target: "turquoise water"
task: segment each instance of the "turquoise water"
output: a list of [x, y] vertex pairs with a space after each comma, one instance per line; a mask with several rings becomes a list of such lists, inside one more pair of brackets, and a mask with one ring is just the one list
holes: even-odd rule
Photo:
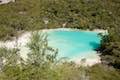
[[80, 56], [92, 54], [93, 53], [89, 53], [95, 51], [95, 49], [99, 47], [101, 38], [98, 34], [99, 33], [94, 32], [90, 31], [92, 32], [82, 31], [63, 31], [59, 30], [61, 31], [52, 31], [48, 33], [48, 44], [52, 47], [56, 49], [58, 49], [59, 55], [58, 53], [58, 57], [63, 57], [72, 58]]

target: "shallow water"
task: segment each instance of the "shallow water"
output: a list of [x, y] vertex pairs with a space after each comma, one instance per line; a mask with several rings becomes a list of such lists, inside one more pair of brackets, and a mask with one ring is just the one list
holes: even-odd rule
[[89, 32], [85, 31], [64, 31], [66, 30], [62, 31], [61, 30], [59, 31], [51, 31], [47, 33], [48, 35], [48, 42], [49, 46], [51, 46], [53, 48], [58, 49], [59, 54], [58, 55], [59, 59], [61, 57], [66, 57], [72, 59], [77, 57], [79, 58], [92, 57], [90, 58], [94, 57], [95, 51], [95, 49], [99, 47], [101, 38], [98, 34], [98, 33], [90, 31]]

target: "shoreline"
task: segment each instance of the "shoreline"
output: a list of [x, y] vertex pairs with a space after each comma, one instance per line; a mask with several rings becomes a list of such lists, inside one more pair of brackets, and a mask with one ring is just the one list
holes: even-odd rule
[[[82, 55], [78, 56], [80, 57], [75, 57], [69, 61], [74, 61], [76, 64], [84, 66], [91, 66], [96, 64], [101, 63], [100, 53], [99, 55], [96, 51], [92, 51], [90, 52], [86, 52]], [[88, 54], [85, 54], [86, 53]]]
[[[96, 58], [92, 58], [94, 59], [87, 57], [89, 58], [85, 58], [77, 59], [76, 58], [75, 63], [83, 66], [92, 66], [96, 64], [101, 63], [101, 59], [99, 55], [97, 55]], [[97, 53], [96, 52], [96, 54], [97, 54]]]
[[[4, 42], [0, 41], [0, 47], [4, 47], [12, 49], [13, 48], [17, 47], [21, 49], [20, 52], [21, 57], [26, 58], [27, 56], [27, 52], [28, 54], [29, 50], [28, 53], [25, 46], [30, 39], [29, 37], [30, 37], [32, 32], [25, 32], [19, 36], [17, 41], [16, 39], [12, 41], [8, 41]], [[79, 57], [75, 59], [71, 60], [77, 64], [81, 64], [79, 65], [83, 64], [82, 61], [84, 61], [85, 59], [85, 61], [84, 65], [89, 66], [91, 66], [98, 63], [101, 63], [100, 57], [97, 53], [96, 51], [94, 54], [96, 57], [92, 58], [88, 58], [90, 57], [87, 55], [88, 57], [84, 56], [86, 57]], [[74, 30], [70, 28], [60, 28], [56, 29], [46, 29], [40, 30], [44, 32], [51, 31], [59, 31], [57, 30], [61, 31], [60, 30], [64, 31], [62, 30], [69, 31], [76, 31], [76, 29]], [[97, 31], [99, 30], [94, 30], [93, 32], [101, 33], [105, 33], [106, 31], [105, 30], [101, 30]], [[77, 29], [77, 31], [82, 31], [78, 29]], [[83, 31], [87, 31], [89, 30], [81, 30]], [[24, 47], [23, 51], [22, 48], [22, 47]], [[90, 32], [92, 32], [92, 31], [88, 31]]]
[[102, 33], [105, 34], [103, 33], [108, 33], [108, 31], [103, 29], [97, 29], [91, 30], [87, 29], [85, 30], [79, 29], [67, 28], [57, 28], [53, 29], [42, 29], [41, 31], [45, 32], [48, 31], [61, 31], [59, 30], [64, 31], [80, 31], [91, 32]]

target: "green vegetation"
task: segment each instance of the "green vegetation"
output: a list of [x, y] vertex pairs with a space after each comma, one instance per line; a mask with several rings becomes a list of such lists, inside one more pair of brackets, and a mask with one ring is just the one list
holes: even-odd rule
[[119, 80], [120, 78], [120, 73], [113, 68], [103, 65], [96, 65], [92, 66], [89, 70], [90, 80]]
[[[14, 3], [10, 3], [6, 5], [0, 5], [0, 27], [4, 29], [4, 31], [0, 30], [0, 39], [4, 39], [4, 40], [8, 39], [12, 36], [16, 36], [17, 33], [24, 30], [33, 30], [45, 28], [46, 25], [48, 28], [52, 28], [63, 27], [63, 24], [65, 24], [64, 27], [78, 28], [81, 29], [94, 29], [98, 28], [103, 29], [109, 29], [120, 26], [120, 16], [119, 14], [120, 10], [119, 5], [120, 7], [120, 1], [118, 0], [77, 0], [16, 0], [16, 2]], [[48, 19], [49, 23], [45, 25], [44, 21]]]
[[[86, 71], [88, 73], [84, 75], [89, 76], [90, 80], [118, 80], [120, 79], [119, 75], [120, 65], [120, 27], [119, 29], [120, 23], [120, 1], [118, 0], [16, 0], [16, 2], [2, 5], [0, 5], [0, 40], [6, 40], [14, 38], [15, 36], [19, 36], [22, 32], [26, 31], [30, 31], [42, 29], [47, 28], [53, 28], [66, 27], [82, 29], [107, 29], [109, 33], [108, 35], [104, 36], [101, 42], [101, 46], [99, 50], [101, 53], [102, 62], [115, 68], [115, 69], [107, 67], [103, 65], [96, 65], [92, 67], [85, 69], [85, 73]], [[80, 67], [75, 67], [76, 65], [72, 63], [65, 63], [58, 65], [56, 65], [56, 60], [57, 52], [58, 51], [53, 49], [47, 45], [46, 36], [41, 34], [41, 36], [37, 32], [35, 36], [34, 33], [31, 41], [28, 45], [31, 51], [28, 56], [28, 59], [25, 61], [21, 58], [19, 53], [19, 49], [14, 49], [0, 48], [0, 80], [54, 80], [79, 80], [83, 77], [80, 76], [84, 74], [84, 69]], [[48, 24], [45, 24], [46, 19], [48, 22]], [[49, 52], [54, 54], [48, 54]], [[40, 36], [40, 38], [37, 37]], [[55, 65], [57, 66], [52, 66]]]
[[100, 52], [102, 53], [101, 58], [102, 56], [103, 63], [110, 65], [111, 65], [116, 68], [119, 69], [120, 69], [120, 39], [119, 30], [117, 29], [112, 29], [109, 31], [109, 35], [103, 36], [102, 43], [101, 42]]
[[[2, 65], [0, 68], [1, 68], [0, 80], [42, 80], [40, 79], [45, 80], [52, 80], [51, 77], [55, 75], [57, 75], [53, 72], [52, 68], [53, 62], [54, 64], [54, 59], [56, 59], [56, 52], [57, 54], [56, 50], [52, 49], [53, 48], [48, 48], [48, 47], [45, 35], [41, 34], [38, 34], [38, 31], [37, 33], [33, 33], [33, 37], [32, 35], [31, 40], [28, 44], [28, 48], [30, 49], [30, 53], [28, 53], [28, 58], [25, 60], [24, 61], [20, 55], [19, 51], [20, 50], [16, 48], [14, 49], [1, 48], [0, 50], [1, 52], [0, 51], [1, 56], [0, 57]], [[51, 54], [48, 53], [52, 52], [51, 53]]]
[[[91, 67], [85, 67], [79, 66], [72, 62], [63, 62], [59, 61], [59, 63], [56, 59], [57, 53], [57, 51], [51, 48], [47, 45], [46, 35], [42, 34], [38, 34], [38, 32], [32, 34], [31, 40], [28, 44], [28, 49], [29, 47], [30, 51], [28, 54], [28, 58], [25, 60], [24, 61], [20, 55], [19, 50], [18, 48], [10, 49], [4, 48], [0, 48], [0, 80], [119, 80], [120, 78], [120, 73], [119, 73], [113, 68], [109, 68], [108, 66], [102, 65], [95, 65]], [[51, 53], [51, 54], [48, 53], [52, 52]]]

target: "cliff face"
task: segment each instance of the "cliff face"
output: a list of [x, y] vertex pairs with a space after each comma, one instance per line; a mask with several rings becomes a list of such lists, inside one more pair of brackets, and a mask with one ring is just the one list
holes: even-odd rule
[[0, 4], [6, 4], [10, 2], [15, 2], [15, 0], [0, 0]]

